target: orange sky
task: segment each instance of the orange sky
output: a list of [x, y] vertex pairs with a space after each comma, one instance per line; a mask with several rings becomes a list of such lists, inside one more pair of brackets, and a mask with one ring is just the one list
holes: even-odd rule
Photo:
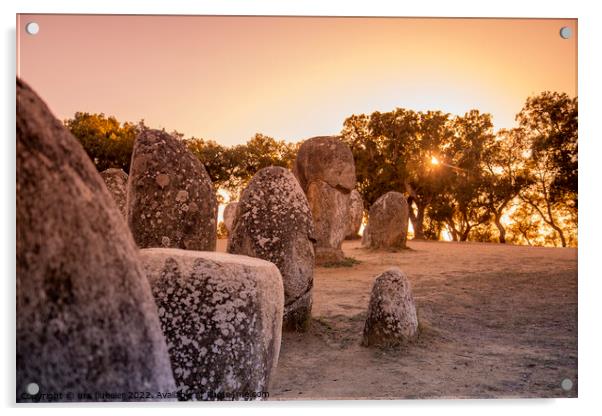
[[[244, 142], [257, 132], [290, 141], [340, 132], [345, 117], [354, 114], [404, 107], [417, 110], [440, 109], [457, 115], [474, 107], [493, 114], [496, 128], [514, 126], [514, 114], [519, 111], [527, 96], [547, 89], [577, 95], [577, 20], [490, 19], [345, 18], [154, 16], [23, 15], [18, 21], [18, 72], [47, 102], [58, 118], [69, 118], [77, 111], [103, 112], [124, 121], [145, 120], [148, 126], [177, 130], [186, 135], [213, 139], [228, 145]], [[24, 28], [30, 20], [40, 24], [40, 32], [35, 36], [26, 35]], [[573, 37], [568, 40], [560, 39], [559, 30], [562, 26], [572, 27]]]

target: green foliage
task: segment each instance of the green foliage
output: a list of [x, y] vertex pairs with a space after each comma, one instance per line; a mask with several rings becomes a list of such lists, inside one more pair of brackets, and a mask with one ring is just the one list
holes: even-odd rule
[[531, 179], [530, 184], [519, 196], [522, 202], [530, 206], [531, 210], [540, 218], [551, 233], [547, 239], [546, 244], [566, 246], [576, 244], [577, 234], [577, 218], [578, 196], [577, 182], [578, 168], [578, 128], [577, 98], [571, 98], [564, 94], [545, 92], [533, 97], [529, 97], [520, 113], [516, 117], [528, 144], [530, 155], [526, 161], [526, 167]]
[[516, 118], [521, 128], [526, 132], [532, 145], [532, 157], [535, 162], [545, 161], [546, 167], [552, 176], [550, 184], [550, 197], [554, 200], [570, 199], [574, 209], [577, 209], [578, 173], [578, 98], [570, 98], [566, 93], [544, 92], [536, 96], [528, 98], [523, 108]]
[[66, 120], [64, 124], [76, 138], [78, 138], [87, 153], [99, 171], [111, 168], [121, 168], [128, 174], [134, 141], [140, 129], [144, 128], [143, 120], [136, 124], [127, 122], [121, 123], [113, 117], [108, 117], [103, 114], [93, 114], [77, 112], [72, 119]]
[[213, 183], [217, 187], [222, 186], [229, 181], [235, 168], [236, 161], [233, 157], [231, 150], [227, 147], [223, 146], [212, 140], [199, 139], [194, 137], [185, 141], [187, 148], [199, 159], [206, 169]]
[[244, 188], [250, 180], [260, 169], [271, 166], [279, 166], [287, 168], [291, 168], [296, 156], [298, 145], [276, 140], [270, 137], [259, 133], [244, 144], [235, 146], [229, 149], [230, 161], [232, 168], [229, 178], [223, 182], [222, 186], [229, 191], [233, 199], [237, 199]]
[[[518, 128], [493, 132], [492, 116], [474, 109], [461, 116], [452, 116], [440, 111], [417, 112], [409, 109], [397, 108], [392, 111], [353, 115], [344, 120], [340, 138], [350, 146], [355, 160], [358, 190], [362, 195], [367, 208], [387, 191], [398, 191], [407, 195], [415, 238], [439, 239], [448, 232], [455, 241], [507, 241], [518, 244], [577, 245], [577, 184], [578, 162], [577, 126], [578, 122], [577, 98], [554, 92], [544, 92], [527, 99], [524, 107], [517, 116]], [[262, 168], [272, 166], [291, 168], [301, 143], [291, 144], [258, 133], [245, 143], [228, 147], [211, 140], [200, 138], [185, 139], [181, 133], [173, 132], [204, 165], [216, 189], [226, 190], [235, 201], [251, 178]], [[82, 144], [99, 171], [116, 166], [128, 172], [134, 140], [144, 123], [122, 123], [103, 114], [77, 113], [64, 123]], [[352, 267], [355, 259], [345, 259], [339, 266]], [[225, 236], [222, 223], [220, 235]]]
[[[175, 131], [170, 133], [179, 140], [183, 140], [188, 148], [204, 165], [216, 189], [222, 188], [228, 191], [233, 199], [238, 199], [239, 194], [256, 172], [264, 167], [273, 166], [291, 167], [297, 152], [298, 145], [276, 140], [272, 138], [258, 133], [244, 144], [230, 147], [221, 145], [215, 141], [193, 137], [186, 140], [181, 133]], [[121, 168], [128, 174], [135, 138], [140, 130], [146, 128], [142, 120], [137, 124], [127, 122], [121, 123], [114, 117], [108, 117], [103, 114], [77, 113], [72, 118], [65, 121], [65, 125], [80, 142], [100, 172], [108, 168]]]
[[432, 169], [431, 158], [440, 152], [453, 134], [448, 114], [437, 111], [421, 112], [399, 108], [387, 113], [375, 112], [370, 115], [353, 115], [345, 120], [341, 137], [350, 147], [354, 156], [359, 191], [369, 206], [387, 191], [405, 192], [408, 196], [408, 201], [412, 209], [410, 214], [416, 236], [420, 239], [424, 237], [422, 231], [425, 211], [433, 199], [437, 198], [446, 186], [448, 177], [437, 169]]
[[344, 259], [340, 261], [336, 262], [332, 262], [326, 263], [321, 267], [330, 268], [335, 268], [348, 267], [346, 268], [352, 267], [361, 263], [361, 261], [351, 257], [344, 257]]
[[[385, 192], [393, 190], [406, 194], [410, 208], [410, 218], [417, 238], [439, 239], [447, 230], [455, 241], [477, 240], [506, 242], [507, 214], [511, 208], [519, 215], [532, 211], [540, 217], [543, 225], [537, 231], [546, 235], [545, 241], [534, 239], [531, 230], [522, 218], [511, 232], [511, 240], [553, 244], [556, 238], [560, 245], [576, 243], [577, 173], [577, 99], [556, 93], [545, 92], [527, 100], [525, 107], [517, 117], [519, 127], [494, 134], [491, 116], [474, 109], [457, 118], [438, 111], [420, 112], [399, 108], [387, 113], [375, 112], [369, 115], [353, 115], [344, 121], [341, 137], [351, 148], [355, 159], [359, 190], [369, 206]], [[532, 208], [516, 210], [517, 201]]]
[[270, 166], [280, 166], [290, 168], [296, 155], [296, 145], [276, 140], [270, 137], [258, 133], [244, 144], [228, 147], [219, 144], [212, 140], [193, 138], [186, 140], [187, 146], [199, 159], [204, 165], [208, 172], [215, 187], [224, 189], [228, 191], [232, 200], [238, 199], [242, 191], [250, 180], [260, 169]]

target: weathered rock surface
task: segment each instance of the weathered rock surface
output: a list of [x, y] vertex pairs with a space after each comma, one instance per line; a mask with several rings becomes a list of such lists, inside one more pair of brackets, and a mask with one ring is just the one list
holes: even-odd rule
[[306, 191], [310, 183], [316, 180], [320, 180], [327, 183], [330, 186], [348, 193], [355, 188], [356, 182], [355, 164], [351, 150], [347, 145], [334, 136], [321, 136], [307, 139], [299, 149], [294, 166], [294, 172], [302, 188]]
[[127, 185], [128, 175], [122, 169], [110, 168], [100, 173], [100, 174], [106, 185], [123, 217], [126, 218], [127, 212]]
[[321, 264], [340, 261], [344, 257], [341, 246], [346, 234], [350, 193], [356, 183], [354, 160], [350, 148], [336, 137], [323, 136], [309, 139], [302, 144], [298, 152], [294, 167], [294, 173], [307, 196], [314, 222], [316, 239], [316, 263]]
[[[63, 393], [62, 397], [52, 396], [41, 400], [69, 401], [144, 400], [146, 396], [131, 397], [128, 392], [169, 392], [175, 389], [166, 346], [150, 287], [139, 262], [135, 245], [125, 222], [96, 169], [77, 140], [67, 131], [30, 87], [17, 79], [16, 150], [17, 177], [16, 192], [16, 386], [17, 401], [27, 402], [37, 400], [27, 395], [28, 383], [39, 384], [39, 393]], [[123, 397], [93, 397], [95, 392], [124, 393]], [[74, 393], [74, 398], [65, 397], [67, 392]]]
[[311, 214], [306, 196], [292, 173], [282, 167], [267, 167], [259, 171], [252, 179], [243, 193], [238, 206], [238, 214], [228, 242], [228, 253], [242, 254], [267, 260], [275, 264], [281, 272], [284, 286], [285, 301], [283, 326], [287, 329], [303, 329], [309, 321], [311, 312], [314, 262], [314, 232]]
[[223, 218], [225, 227], [229, 234], [231, 233], [233, 224], [235, 218], [237, 206], [238, 206], [238, 202], [229, 202], [224, 209]]
[[398, 249], [406, 247], [407, 236], [409, 217], [409, 210], [406, 198], [401, 193], [392, 191], [383, 195], [370, 207], [368, 223], [362, 239], [362, 245], [367, 247], [376, 248]]
[[341, 192], [331, 187], [326, 183], [319, 180], [315, 180], [309, 184], [308, 189], [306, 194], [314, 222], [316, 245], [316, 264], [322, 264], [343, 261], [344, 254], [341, 248], [347, 229], [347, 224], [350, 194]]
[[154, 294], [167, 343], [178, 391], [186, 400], [213, 400], [224, 394], [234, 395], [237, 399], [245, 399], [235, 395], [247, 392], [268, 391], [269, 380], [277, 365], [280, 348], [284, 297], [281, 276], [276, 266], [268, 261], [223, 253], [190, 251], [175, 249], [153, 248], [140, 250], [140, 255]]
[[364, 209], [363, 204], [363, 200], [360, 193], [355, 189], [350, 192], [350, 198], [348, 214], [348, 220], [346, 234], [345, 238], [350, 239], [355, 239], [359, 238], [359, 232], [362, 222]]
[[372, 288], [367, 317], [363, 333], [363, 346], [393, 346], [405, 343], [413, 339], [418, 334], [418, 321], [410, 283], [406, 275], [399, 268], [394, 267], [379, 275], [375, 280]]
[[183, 143], [165, 132], [156, 130], [144, 130], [138, 136], [134, 145], [128, 185], [128, 223], [138, 247], [165, 247], [214, 251], [216, 246], [217, 220], [217, 202], [211, 181], [203, 165], [186, 147]]

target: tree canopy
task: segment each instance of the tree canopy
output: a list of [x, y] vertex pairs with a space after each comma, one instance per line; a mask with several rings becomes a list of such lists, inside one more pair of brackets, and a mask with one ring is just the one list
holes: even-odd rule
[[[401, 108], [386, 112], [352, 115], [344, 120], [340, 137], [351, 149], [355, 160], [358, 190], [363, 196], [366, 209], [387, 191], [397, 191], [406, 194], [410, 208], [410, 218], [415, 238], [440, 240], [444, 235], [456, 241], [492, 241], [536, 245], [577, 245], [578, 100], [562, 93], [544, 92], [527, 99], [523, 108], [516, 116], [517, 127], [494, 132], [492, 115], [473, 109], [458, 117], [439, 111], [417, 111]], [[255, 173], [262, 168], [273, 165], [291, 168], [301, 143], [290, 143], [258, 133], [243, 144], [228, 147], [206, 138], [185, 138], [181, 133], [173, 132], [205, 166], [216, 189], [226, 190], [234, 201]], [[78, 113], [64, 123], [79, 140], [99, 170], [116, 167], [128, 172], [134, 140], [140, 129], [146, 128], [143, 121], [121, 123], [110, 115]]]

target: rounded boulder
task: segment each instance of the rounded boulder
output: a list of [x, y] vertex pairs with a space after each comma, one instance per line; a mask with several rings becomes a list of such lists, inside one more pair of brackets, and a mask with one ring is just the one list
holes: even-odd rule
[[407, 236], [409, 221], [409, 209], [407, 201], [404, 195], [398, 192], [390, 191], [378, 198], [370, 208], [368, 223], [364, 231], [362, 242], [363, 246], [377, 249], [381, 248], [388, 249], [398, 249], [406, 247]]
[[403, 344], [415, 338], [418, 332], [418, 320], [410, 283], [406, 275], [397, 268], [391, 268], [377, 277], [374, 282], [371, 293], [367, 316], [364, 328], [362, 345], [367, 346], [394, 346]]
[[309, 184], [316, 180], [322, 181], [334, 188], [347, 193], [354, 189], [356, 182], [355, 164], [351, 149], [344, 143], [335, 136], [320, 136], [305, 140], [299, 149], [294, 165], [294, 173], [305, 192], [307, 191]]
[[136, 139], [133, 151], [128, 184], [128, 204], [127, 219], [134, 238], [140, 248], [155, 247], [181, 248], [191, 250], [215, 250], [217, 235], [217, 201], [210, 178], [201, 162], [188, 150], [182, 141], [163, 131], [146, 129], [140, 132]]
[[279, 269], [283, 279], [285, 300], [284, 313], [284, 328], [289, 329], [305, 329], [311, 313], [314, 264], [315, 260], [314, 245], [314, 231], [311, 212], [306, 197], [294, 176], [291, 172], [281, 167], [266, 167], [257, 173], [243, 192], [237, 208], [237, 214], [228, 243], [227, 252], [260, 258], [274, 263]]
[[[17, 181], [16, 192], [16, 383], [17, 401], [106, 401], [159, 400], [157, 393], [173, 392], [175, 387], [166, 346], [150, 286], [139, 261], [136, 246], [121, 214], [92, 162], [80, 144], [51, 113], [44, 103], [29, 86], [17, 79], [16, 150]], [[32, 390], [26, 387], [31, 383], [37, 383], [39, 395], [31, 396]], [[131, 395], [132, 392], [152, 392], [151, 395]]]
[[128, 174], [121, 169], [114, 168], [110, 168], [101, 172], [100, 175], [104, 181], [107, 188], [111, 194], [115, 202], [123, 217], [126, 218], [127, 212], [127, 188]]

